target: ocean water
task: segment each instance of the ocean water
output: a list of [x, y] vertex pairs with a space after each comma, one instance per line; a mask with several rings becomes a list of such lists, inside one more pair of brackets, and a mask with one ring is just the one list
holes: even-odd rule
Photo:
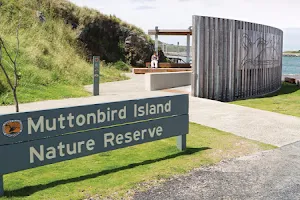
[[[295, 74], [299, 75], [300, 73], [300, 57], [283, 57], [282, 65], [283, 63], [282, 70], [282, 74], [285, 75], [290, 75]], [[185, 61], [186, 61], [186, 57], [177, 56]]]
[[282, 73], [283, 75], [300, 74], [300, 57], [283, 57], [282, 69]]

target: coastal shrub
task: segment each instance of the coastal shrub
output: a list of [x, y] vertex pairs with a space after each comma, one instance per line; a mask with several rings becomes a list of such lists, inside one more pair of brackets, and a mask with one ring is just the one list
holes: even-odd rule
[[113, 64], [116, 69], [123, 71], [129, 71], [130, 69], [129, 65], [128, 65], [122, 61], [119, 61]]

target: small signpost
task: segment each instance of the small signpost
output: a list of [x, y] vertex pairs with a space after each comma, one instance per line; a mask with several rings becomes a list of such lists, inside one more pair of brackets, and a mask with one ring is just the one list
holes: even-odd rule
[[93, 90], [93, 94], [94, 96], [98, 96], [99, 95], [99, 91], [100, 77], [100, 57], [98, 56], [93, 56], [93, 60], [94, 72], [94, 79]]
[[3, 130], [0, 134], [0, 196], [4, 196], [3, 175], [19, 171], [77, 158], [126, 147], [171, 137], [177, 136], [177, 147], [181, 150], [186, 149], [186, 134], [188, 134], [188, 124], [189, 120], [188, 109], [188, 95], [184, 94], [158, 97], [97, 104], [38, 111], [31, 112], [17, 113], [0, 116], [0, 126]]

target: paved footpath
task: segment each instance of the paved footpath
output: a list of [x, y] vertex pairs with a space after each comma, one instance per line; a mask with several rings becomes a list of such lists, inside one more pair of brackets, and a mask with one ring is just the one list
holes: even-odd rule
[[[190, 96], [190, 121], [193, 122], [225, 131], [251, 139], [278, 146], [281, 146], [295, 142], [300, 140], [300, 118], [275, 113], [231, 104], [193, 97]], [[100, 84], [100, 96], [59, 100], [53, 100], [24, 104], [20, 104], [20, 111], [28, 111], [79, 105], [122, 100], [161, 96], [171, 93], [164, 91], [157, 91], [149, 92], [145, 91], [144, 75], [126, 74], [132, 78], [130, 80]], [[14, 106], [0, 106], [0, 114], [14, 112]], [[184, 88], [178, 88], [176, 92], [185, 92]], [[92, 91], [92, 86], [86, 86], [87, 91]]]

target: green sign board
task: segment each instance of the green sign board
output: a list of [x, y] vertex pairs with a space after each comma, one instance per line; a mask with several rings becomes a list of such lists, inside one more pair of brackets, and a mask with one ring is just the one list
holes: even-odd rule
[[47, 110], [31, 112], [17, 113], [0, 116], [0, 124], [2, 127], [2, 134], [0, 134], [0, 157], [1, 161], [0, 170], [0, 195], [4, 195], [3, 182], [3, 175], [14, 172], [59, 162], [126, 147], [153, 141], [171, 137], [177, 136], [177, 145], [180, 150], [184, 150], [186, 143], [186, 134], [188, 134], [188, 95], [172, 95], [160, 97], [105, 103]]

